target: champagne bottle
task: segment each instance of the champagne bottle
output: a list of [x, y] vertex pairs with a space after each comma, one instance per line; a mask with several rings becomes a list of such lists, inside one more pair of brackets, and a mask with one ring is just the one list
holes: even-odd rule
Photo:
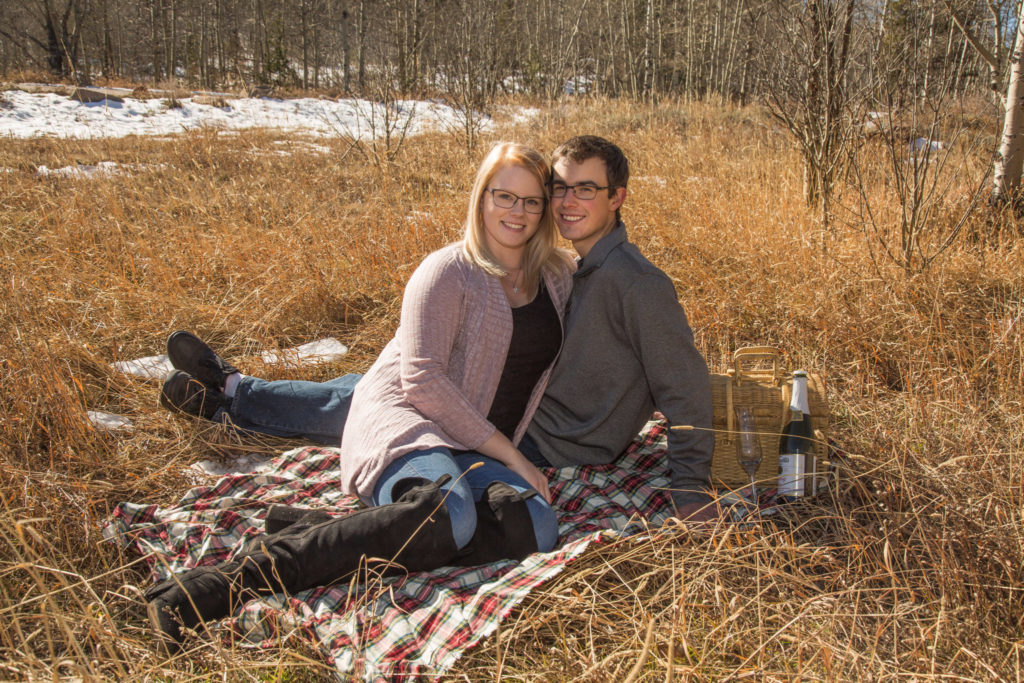
[[778, 492], [780, 496], [793, 497], [808, 495], [815, 492], [807, 488], [808, 474], [813, 474], [815, 466], [811, 452], [813, 445], [813, 440], [808, 397], [807, 374], [802, 369], [793, 372], [792, 391], [789, 420], [783, 429], [779, 447], [779, 467]]

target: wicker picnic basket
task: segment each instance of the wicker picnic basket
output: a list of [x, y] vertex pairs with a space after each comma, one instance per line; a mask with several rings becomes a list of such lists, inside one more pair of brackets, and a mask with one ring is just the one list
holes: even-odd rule
[[[734, 406], [743, 406], [751, 408], [760, 436], [762, 459], [756, 475], [759, 484], [771, 488], [776, 485], [780, 434], [788, 419], [792, 387], [792, 374], [781, 368], [782, 356], [779, 348], [760, 346], [737, 349], [733, 356], [733, 367], [723, 374], [712, 374], [713, 427], [716, 435], [712, 467], [712, 479], [714, 484], [732, 488], [749, 483], [749, 478], [737, 461]], [[826, 398], [824, 381], [820, 373], [808, 372], [808, 388], [811, 423], [817, 439], [814, 453], [817, 457], [817, 472], [822, 475], [827, 469], [827, 442], [830, 414]]]

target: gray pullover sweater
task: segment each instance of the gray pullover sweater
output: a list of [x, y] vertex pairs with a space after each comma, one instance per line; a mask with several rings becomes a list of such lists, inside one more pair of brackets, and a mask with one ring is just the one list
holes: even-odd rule
[[610, 463], [619, 456], [655, 411], [662, 411], [671, 425], [690, 425], [709, 429], [688, 431], [670, 430], [668, 437], [668, 461], [674, 504], [707, 502], [714, 437], [711, 431], [712, 405], [708, 367], [694, 345], [693, 336], [669, 276], [649, 262], [628, 240], [623, 223], [599, 241], [578, 265], [566, 314], [564, 345], [528, 432], [548, 461], [556, 467]]

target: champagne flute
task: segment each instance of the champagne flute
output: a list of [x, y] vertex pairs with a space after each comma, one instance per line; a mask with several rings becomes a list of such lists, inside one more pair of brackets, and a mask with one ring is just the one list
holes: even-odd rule
[[740, 465], [749, 476], [751, 484], [751, 498], [757, 506], [756, 473], [762, 459], [762, 455], [756, 425], [752, 411], [747, 407], [735, 407], [737, 433], [735, 437], [737, 459]]

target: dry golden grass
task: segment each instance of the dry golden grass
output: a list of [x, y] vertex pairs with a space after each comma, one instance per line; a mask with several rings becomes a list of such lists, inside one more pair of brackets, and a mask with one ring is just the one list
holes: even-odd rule
[[[546, 108], [534, 123], [496, 133], [546, 149], [580, 131], [606, 135], [627, 150], [634, 175], [625, 212], [633, 240], [675, 280], [701, 347], [714, 369], [722, 370], [735, 347], [752, 343], [779, 344], [793, 361], [827, 375], [838, 443], [848, 454], [834, 492], [754, 528], [703, 534], [684, 529], [595, 549], [526, 601], [493, 637], [459, 661], [453, 677], [475, 680], [942, 679], [1021, 680], [1024, 639], [1024, 428], [1022, 424], [1024, 259], [1014, 219], [977, 211], [963, 236], [924, 274], [910, 274], [882, 258], [845, 207], [825, 240], [802, 202], [799, 162], [784, 134], [756, 109], [599, 102]], [[110, 362], [159, 353], [170, 330], [192, 328], [252, 372], [278, 378], [292, 373], [260, 365], [257, 351], [333, 335], [353, 348], [344, 362], [301, 372], [309, 380], [366, 368], [394, 330], [403, 283], [423, 255], [456, 238], [478, 154], [466, 154], [455, 136], [440, 134], [407, 140], [395, 166], [379, 167], [337, 140], [330, 155], [318, 155], [282, 134], [204, 132], [167, 140], [7, 141], [1, 151], [0, 208], [0, 451], [0, 679], [84, 678], [186, 680], [319, 680], [331, 673], [296, 643], [257, 655], [211, 645], [171, 662], [157, 655], [144, 627], [145, 568], [100, 539], [99, 527], [114, 505], [125, 500], [169, 503], [183, 492], [182, 469], [196, 459], [283, 445], [241, 443], [156, 408], [156, 385], [116, 373]], [[983, 150], [964, 159], [969, 172], [942, 201], [925, 246], [941, 239], [987, 160]], [[86, 180], [37, 179], [35, 167], [106, 161], [137, 165], [126, 174]], [[129, 415], [137, 427], [131, 435], [96, 432], [86, 422], [87, 408]], [[895, 214], [883, 170], [869, 169], [870, 195], [886, 222]]]

